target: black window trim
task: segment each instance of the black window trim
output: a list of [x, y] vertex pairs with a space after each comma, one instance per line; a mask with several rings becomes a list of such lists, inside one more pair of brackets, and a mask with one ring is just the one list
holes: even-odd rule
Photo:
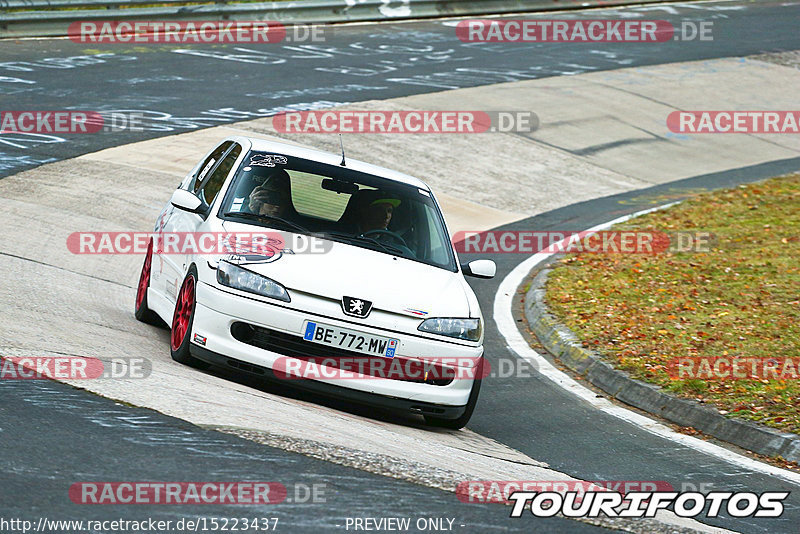
[[[228, 143], [235, 143], [231, 140], [223, 140], [219, 145], [209, 152], [209, 154], [201, 161], [201, 165], [198, 166], [196, 171], [192, 175], [191, 179], [185, 186], [186, 190], [196, 195], [192, 186], [195, 183], [199, 173], [202, 172], [203, 167], [202, 163], [205, 163], [208, 158], [220, 147]], [[225, 150], [219, 160], [215, 161], [213, 167], [209, 170], [209, 174], [214, 170], [219, 163], [224, 157], [230, 149], [232, 145]]]
[[[213, 203], [207, 204], [201, 194], [203, 185], [207, 182], [221, 164], [234, 149], [238, 145], [243, 152], [245, 147], [236, 141], [230, 140], [225, 140], [222, 144], [230, 142], [231, 144], [209, 171], [203, 179], [197, 193], [190, 189], [190, 192], [200, 199], [204, 207], [203, 211], [197, 213], [203, 218], [201, 219], [206, 220], [210, 214]], [[228, 172], [234, 171], [238, 172], [238, 168], [233, 168]], [[198, 169], [198, 174], [202, 170]], [[215, 199], [219, 197], [219, 193]]]

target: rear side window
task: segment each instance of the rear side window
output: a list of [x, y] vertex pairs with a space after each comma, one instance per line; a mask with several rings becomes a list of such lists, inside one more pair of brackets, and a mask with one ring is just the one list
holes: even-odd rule
[[226, 141], [216, 148], [202, 163], [193, 179], [190, 183], [189, 190], [196, 194], [198, 194], [204, 180], [223, 156], [228, 149], [233, 145], [233, 141]]
[[196, 192], [205, 203], [206, 205], [210, 206], [218, 194], [224, 184], [226, 178], [232, 169], [242, 150], [240, 145], [234, 144], [233, 148], [224, 156], [222, 160], [205, 178], [200, 184]]

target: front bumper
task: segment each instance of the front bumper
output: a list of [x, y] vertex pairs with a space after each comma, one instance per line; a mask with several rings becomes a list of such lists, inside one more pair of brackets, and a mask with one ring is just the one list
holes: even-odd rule
[[[452, 358], [467, 362], [482, 357], [483, 346], [459, 344], [374, 328], [331, 317], [294, 309], [277, 302], [263, 301], [248, 295], [230, 292], [202, 282], [197, 285], [197, 301], [192, 329], [190, 350], [193, 355], [210, 363], [252, 371], [286, 384], [362, 403], [429, 414], [445, 418], [457, 418], [463, 411], [472, 388], [473, 378], [459, 378], [444, 386], [373, 377], [354, 373], [352, 378], [279, 379], [272, 371], [276, 360], [290, 358], [282, 354], [254, 346], [236, 339], [230, 331], [234, 323], [242, 322], [302, 337], [304, 321], [311, 320], [377, 335], [393, 337], [399, 340], [396, 356], [411, 358], [419, 357]], [[195, 334], [206, 341], [203, 347], [195, 343]]]
[[[422, 415], [429, 415], [444, 419], [458, 419], [464, 412], [467, 406], [450, 406], [410, 400], [402, 398], [389, 397], [338, 386], [323, 381], [311, 380], [294, 380], [292, 385], [301, 389], [334, 398], [385, 409], [393, 411], [414, 413]], [[264, 379], [286, 384], [286, 380], [277, 378], [269, 369], [242, 363], [227, 356], [213, 352], [200, 346], [192, 344], [189, 349], [192, 356], [208, 363], [222, 367], [231, 367], [260, 377]]]

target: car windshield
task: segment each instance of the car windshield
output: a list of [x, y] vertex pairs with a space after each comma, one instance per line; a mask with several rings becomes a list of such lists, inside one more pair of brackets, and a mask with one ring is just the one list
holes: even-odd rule
[[455, 261], [440, 211], [428, 191], [381, 177], [291, 156], [253, 151], [246, 156], [237, 172], [220, 208], [221, 218], [285, 230], [318, 235], [324, 238], [456, 271]]

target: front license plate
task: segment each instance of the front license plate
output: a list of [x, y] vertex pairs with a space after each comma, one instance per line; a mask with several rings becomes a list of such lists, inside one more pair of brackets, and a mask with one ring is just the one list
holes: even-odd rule
[[397, 339], [375, 336], [365, 333], [314, 322], [306, 321], [304, 325], [304, 340], [346, 350], [374, 356], [381, 356], [389, 358], [393, 358], [399, 343]]

